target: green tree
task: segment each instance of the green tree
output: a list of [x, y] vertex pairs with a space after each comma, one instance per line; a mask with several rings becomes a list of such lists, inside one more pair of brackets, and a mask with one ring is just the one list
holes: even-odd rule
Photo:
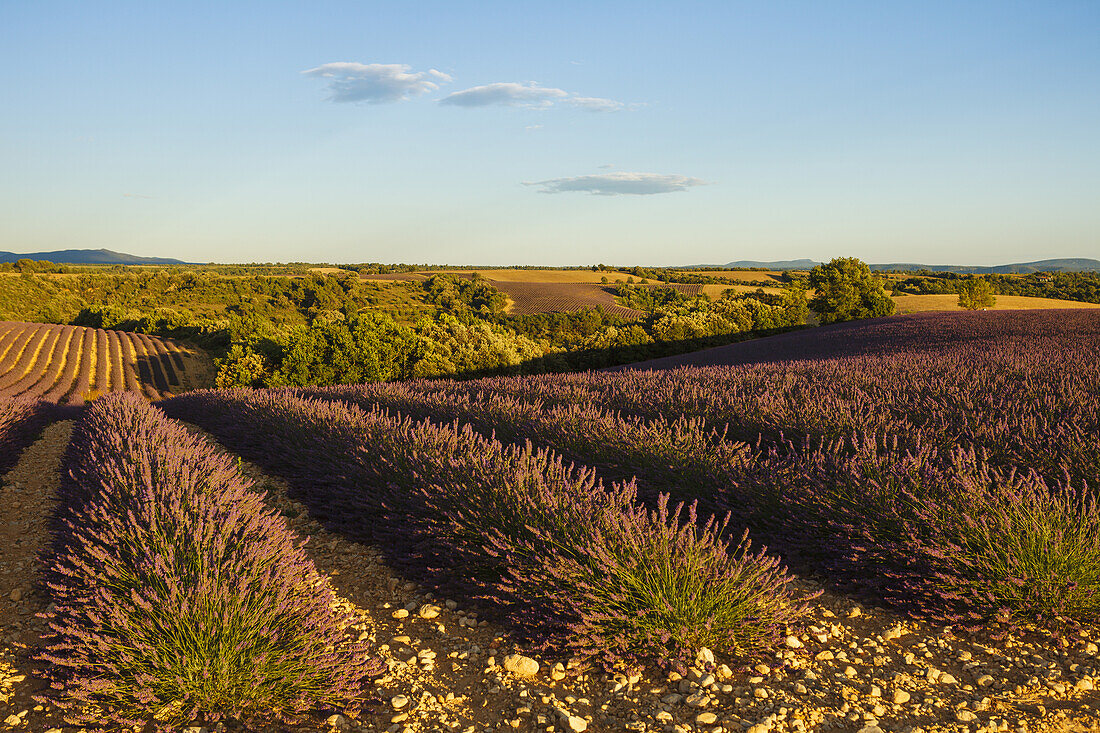
[[994, 306], [996, 301], [991, 283], [983, 278], [974, 278], [962, 283], [959, 289], [958, 306], [970, 310], [975, 310], [987, 308]]
[[895, 312], [896, 304], [883, 289], [880, 279], [871, 272], [867, 264], [856, 258], [835, 258], [829, 263], [817, 266], [811, 270], [809, 278], [810, 285], [816, 292], [809, 307], [817, 313], [822, 324], [890, 315]]

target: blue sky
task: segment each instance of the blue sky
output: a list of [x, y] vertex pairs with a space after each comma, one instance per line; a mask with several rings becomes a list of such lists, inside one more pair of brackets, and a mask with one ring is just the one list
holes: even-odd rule
[[989, 264], [1065, 256], [1100, 257], [1100, 3], [1093, 0], [1029, 2], [504, 2], [374, 3], [360, 2], [57, 2], [4, 0], [0, 10], [0, 251], [102, 248], [197, 261], [364, 261], [500, 264], [668, 264], [856, 256], [872, 261]]

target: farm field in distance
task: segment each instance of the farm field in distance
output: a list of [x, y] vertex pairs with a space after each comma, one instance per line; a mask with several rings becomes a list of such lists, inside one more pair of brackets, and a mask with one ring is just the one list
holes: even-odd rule
[[140, 334], [82, 327], [0, 321], [0, 400], [41, 400], [55, 404], [80, 405], [97, 396], [113, 392], [134, 391], [154, 400], [213, 383], [209, 359], [199, 349], [170, 339], [161, 339]]

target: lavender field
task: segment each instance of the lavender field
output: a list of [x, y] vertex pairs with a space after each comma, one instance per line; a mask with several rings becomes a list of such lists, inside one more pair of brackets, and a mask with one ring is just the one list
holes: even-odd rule
[[[319, 706], [352, 712], [370, 707], [372, 680], [385, 673], [376, 649], [343, 634], [350, 621], [295, 537], [227, 457], [187, 431], [178, 420], [208, 430], [225, 448], [287, 483], [289, 495], [328, 536], [376, 549], [390, 570], [432, 592], [474, 605], [526, 648], [606, 673], [650, 668], [683, 674], [699, 668], [700, 650], [736, 666], [792, 655], [815, 626], [819, 591], [990, 642], [1038, 632], [1048, 643], [1067, 644], [1100, 621], [1100, 520], [1094, 490], [1100, 469], [1100, 317], [1086, 311], [915, 316], [816, 329], [709, 351], [711, 366], [664, 363], [611, 372], [274, 390], [204, 390], [150, 405], [137, 395], [109, 395], [86, 407], [68, 449], [53, 547], [44, 556], [52, 602], [40, 660], [55, 691], [39, 694], [77, 724], [139, 725], [153, 717], [165, 731], [191, 720], [298, 723]], [[55, 414], [44, 403], [12, 402], [0, 410], [0, 445], [14, 457]]]

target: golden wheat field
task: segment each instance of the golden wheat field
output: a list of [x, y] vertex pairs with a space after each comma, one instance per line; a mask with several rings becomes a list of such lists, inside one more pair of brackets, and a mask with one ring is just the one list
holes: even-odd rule
[[[894, 297], [898, 315], [914, 313], [963, 310], [958, 304], [958, 296], [954, 294], [928, 294], [926, 295], [907, 295]], [[997, 295], [995, 304], [991, 310], [1063, 309], [1090, 308], [1100, 308], [1098, 304], [1074, 301], [1023, 296]]]

